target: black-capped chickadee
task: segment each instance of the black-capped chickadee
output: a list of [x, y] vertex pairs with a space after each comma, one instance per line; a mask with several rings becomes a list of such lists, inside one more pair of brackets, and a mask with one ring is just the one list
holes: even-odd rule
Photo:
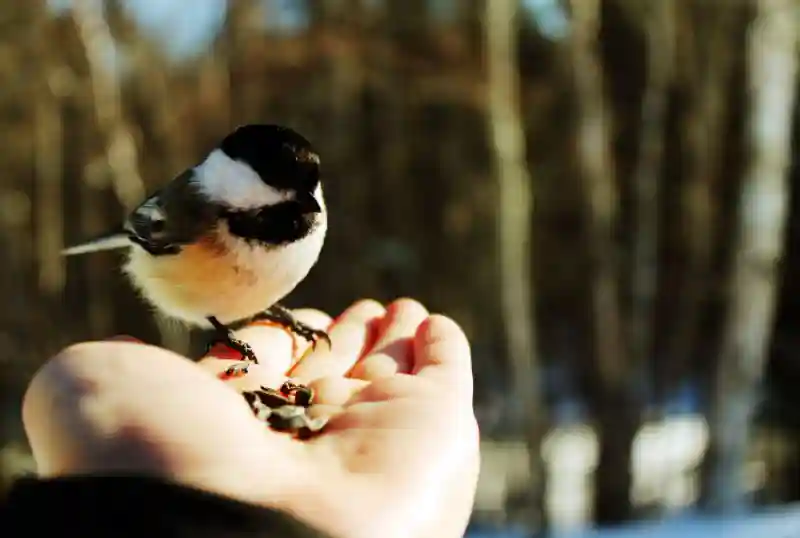
[[119, 248], [130, 247], [124, 271], [144, 298], [163, 314], [191, 325], [215, 329], [219, 341], [242, 353], [243, 359], [258, 362], [250, 346], [232, 336], [231, 326], [242, 322], [260, 319], [272, 321], [316, 344], [319, 337], [331, 343], [326, 333], [312, 328], [296, 320], [289, 311], [278, 303], [304, 279], [317, 260], [323, 245], [327, 229], [327, 214], [320, 181], [320, 159], [308, 140], [290, 128], [274, 125], [243, 125], [224, 138], [202, 163], [183, 172], [137, 207], [118, 229], [83, 244], [64, 249], [65, 256]]

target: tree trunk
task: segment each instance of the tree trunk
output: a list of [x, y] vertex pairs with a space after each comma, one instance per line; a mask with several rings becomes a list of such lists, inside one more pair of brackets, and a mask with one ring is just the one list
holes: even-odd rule
[[681, 141], [686, 163], [683, 168], [684, 184], [681, 189], [678, 214], [673, 221], [680, 231], [682, 270], [680, 274], [680, 285], [676, 290], [674, 317], [675, 323], [663, 355], [662, 381], [668, 388], [687, 371], [696, 355], [700, 336], [705, 337], [700, 330], [704, 312], [712, 289], [712, 267], [713, 247], [718, 228], [719, 201], [714, 198], [714, 182], [719, 177], [725, 140], [728, 87], [736, 51], [733, 34], [740, 7], [715, 4], [704, 6], [709, 12], [705, 18], [691, 17], [695, 3], [706, 0], [691, 0], [682, 3], [683, 29], [678, 33], [679, 65], [689, 93], [689, 104], [681, 130]]
[[745, 476], [753, 412], [769, 346], [779, 274], [777, 265], [782, 255], [789, 194], [787, 176], [790, 160], [791, 129], [798, 72], [798, 9], [795, 0], [753, 0], [755, 19], [750, 28], [748, 39], [748, 92], [751, 98], [748, 122], [748, 161], [742, 184], [736, 245], [729, 294], [730, 299], [711, 410], [709, 508], [716, 511], [729, 512], [744, 509], [748, 503]]
[[615, 173], [610, 146], [610, 115], [604, 94], [603, 72], [598, 59], [597, 43], [600, 20], [600, 0], [571, 0], [572, 34], [570, 42], [571, 64], [576, 96], [578, 162], [586, 199], [587, 245], [592, 263], [591, 298], [596, 386], [593, 391], [593, 405], [599, 430], [600, 448], [599, 460], [595, 478], [594, 520], [602, 524], [621, 522], [630, 518], [630, 465], [631, 445], [638, 423], [638, 407], [633, 399], [629, 384], [630, 367], [623, 339], [619, 294], [618, 255], [614, 234], [618, 210], [618, 196], [615, 183]]
[[527, 433], [531, 475], [536, 493], [532, 497], [531, 516], [541, 525], [544, 474], [542, 470], [540, 444], [543, 433], [543, 406], [540, 388], [535, 322], [532, 307], [534, 300], [531, 265], [532, 243], [532, 204], [531, 181], [527, 165], [524, 127], [521, 119], [520, 82], [517, 64], [518, 0], [493, 0], [486, 2], [485, 25], [485, 58], [488, 75], [488, 123], [499, 196], [497, 234], [500, 268], [500, 296], [508, 352], [514, 373], [515, 394], [527, 418]]
[[[34, 155], [36, 183], [36, 203], [35, 242], [38, 261], [38, 288], [43, 297], [56, 297], [63, 291], [65, 282], [65, 264], [60, 252], [63, 247], [63, 231], [64, 219], [62, 203], [62, 174], [63, 166], [62, 151], [63, 143], [62, 102], [63, 84], [59, 84], [59, 68], [55, 67], [46, 44], [45, 32], [42, 30], [38, 47], [40, 55], [38, 59], [42, 69], [41, 78], [37, 85], [37, 92], [34, 107]], [[46, 28], [46, 18], [42, 17], [41, 25]]]
[[661, 173], [669, 88], [673, 74], [675, 25], [673, 0], [652, 0], [643, 18], [647, 51], [647, 75], [641, 107], [640, 142], [638, 159], [633, 178], [635, 226], [631, 282], [630, 341], [631, 361], [636, 364], [646, 364], [650, 362], [653, 349], [653, 334], [658, 276], [658, 262], [660, 195], [659, 185]]

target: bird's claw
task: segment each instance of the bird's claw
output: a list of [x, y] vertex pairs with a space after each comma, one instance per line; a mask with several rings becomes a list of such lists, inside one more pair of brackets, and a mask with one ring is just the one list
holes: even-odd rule
[[258, 364], [258, 359], [251, 345], [246, 342], [235, 337], [230, 329], [213, 317], [209, 317], [208, 320], [214, 328], [216, 332], [216, 336], [209, 344], [207, 352], [216, 344], [222, 344], [240, 354], [242, 360], [254, 364]]
[[297, 322], [297, 326], [293, 328], [294, 332], [306, 340], [311, 343], [312, 349], [316, 349], [317, 344], [319, 340], [324, 340], [330, 349], [331, 347], [331, 340], [329, 336], [325, 331], [313, 328], [299, 322]]
[[258, 360], [252, 347], [246, 342], [229, 336], [223, 343], [232, 349], [238, 352], [242, 355], [242, 359], [250, 362], [254, 364], [258, 364]]
[[319, 340], [323, 340], [331, 347], [331, 340], [326, 331], [314, 328], [296, 319], [290, 310], [280, 305], [276, 304], [265, 311], [257, 315], [253, 320], [262, 320], [271, 322], [280, 325], [289, 331], [301, 337], [311, 343], [312, 348], [315, 349]]

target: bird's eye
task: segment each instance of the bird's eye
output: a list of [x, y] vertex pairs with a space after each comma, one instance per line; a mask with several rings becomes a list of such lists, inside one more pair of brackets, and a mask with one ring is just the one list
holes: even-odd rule
[[159, 233], [164, 231], [165, 227], [165, 220], [161, 219], [156, 219], [158, 220], [153, 220], [151, 223], [151, 231], [154, 233]]

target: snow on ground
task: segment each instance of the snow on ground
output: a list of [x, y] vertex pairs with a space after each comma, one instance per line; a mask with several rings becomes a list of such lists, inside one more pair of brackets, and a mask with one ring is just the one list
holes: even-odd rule
[[[800, 504], [791, 506], [759, 511], [752, 514], [726, 518], [706, 518], [696, 517], [632, 524], [623, 528], [607, 529], [594, 529], [575, 532], [551, 534], [548, 538], [800, 538]], [[488, 531], [484, 529], [468, 532], [465, 538], [527, 538], [531, 536], [523, 531]]]

